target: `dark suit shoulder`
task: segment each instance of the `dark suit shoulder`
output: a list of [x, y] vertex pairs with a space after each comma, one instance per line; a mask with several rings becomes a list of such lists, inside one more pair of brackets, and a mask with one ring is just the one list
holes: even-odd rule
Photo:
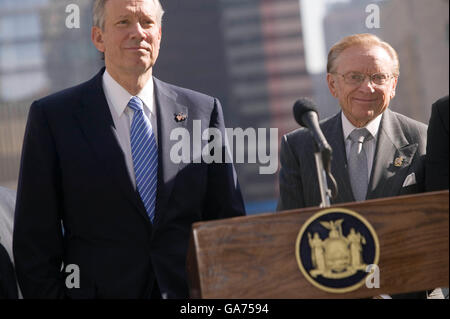
[[204, 103], [210, 105], [214, 103], [215, 98], [206, 94], [186, 88], [182, 87], [162, 81], [154, 77], [154, 81], [157, 86], [162, 92], [166, 94], [171, 95], [175, 94], [174, 98], [175, 97], [178, 102], [186, 104], [190, 101], [194, 101], [197, 103]]
[[162, 81], [156, 78], [154, 78], [161, 86], [166, 88], [167, 89], [175, 91], [177, 94], [185, 96], [193, 97], [199, 99], [205, 99], [210, 100], [215, 98], [213, 97], [208, 95], [194, 90], [182, 87]]
[[392, 111], [389, 112], [398, 120], [403, 132], [408, 139], [412, 142], [417, 141], [425, 141], [426, 139], [428, 126], [423, 123], [408, 117], [402, 114]]
[[441, 109], [447, 109], [448, 111], [449, 105], [449, 97], [448, 95], [439, 99], [434, 103], [433, 102], [433, 107], [435, 107]]
[[430, 124], [434, 117], [435, 122], [436, 121], [441, 121], [447, 132], [448, 134], [449, 128], [449, 96], [444, 96], [446, 97], [441, 98], [434, 103], [433, 103], [432, 107], [432, 111]]
[[[312, 145], [312, 140], [313, 138], [310, 132], [307, 128], [301, 127], [290, 132], [285, 135], [286, 140], [289, 141], [289, 144], [301, 145], [305, 145], [305, 143]], [[331, 117], [321, 120], [319, 124], [321, 129], [326, 137], [328, 130], [334, 129], [340, 119], [340, 112], [335, 115]]]
[[188, 110], [191, 118], [198, 118], [203, 115], [210, 116], [213, 112], [215, 110], [221, 114], [222, 114], [222, 109], [219, 101], [215, 98], [199, 92], [189, 89], [170, 84], [153, 77], [155, 85], [155, 91], [158, 91], [159, 94], [163, 94], [174, 100], [178, 103], [185, 106]]
[[[312, 136], [307, 128], [302, 127], [288, 133], [283, 136], [283, 139], [286, 143], [289, 149], [295, 154], [299, 151], [304, 151], [305, 149], [309, 149], [313, 147], [312, 140]], [[284, 143], [281, 144], [282, 150], [285, 146]]]
[[285, 134], [286, 139], [291, 141], [296, 140], [301, 140], [308, 136], [309, 136], [309, 132], [307, 128], [302, 127]]

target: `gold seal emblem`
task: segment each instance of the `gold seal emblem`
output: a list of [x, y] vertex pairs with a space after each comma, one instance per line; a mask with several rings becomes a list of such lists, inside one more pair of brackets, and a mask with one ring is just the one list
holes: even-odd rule
[[403, 157], [401, 156], [396, 158], [395, 158], [394, 162], [394, 166], [397, 167], [401, 167], [403, 163]]
[[368, 265], [378, 263], [379, 253], [379, 242], [376, 234], [369, 222], [356, 212], [340, 208], [333, 208], [320, 211], [310, 218], [302, 227], [297, 238], [296, 247], [296, 255], [299, 268], [310, 283], [319, 288], [328, 292], [343, 293], [358, 289], [364, 284]]
[[187, 116], [187, 115], [181, 112], [177, 114], [174, 114], [175, 118], [175, 121], [178, 122], [182, 122], [186, 120]]

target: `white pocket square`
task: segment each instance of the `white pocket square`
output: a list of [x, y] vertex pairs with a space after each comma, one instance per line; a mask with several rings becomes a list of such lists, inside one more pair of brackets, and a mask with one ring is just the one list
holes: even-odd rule
[[403, 187], [411, 186], [412, 185], [416, 184], [416, 178], [415, 173], [412, 173], [410, 174], [406, 177], [402, 186]]

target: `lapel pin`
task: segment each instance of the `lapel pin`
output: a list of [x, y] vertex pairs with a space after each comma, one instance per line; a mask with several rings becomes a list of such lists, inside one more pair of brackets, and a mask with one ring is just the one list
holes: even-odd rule
[[178, 122], [182, 122], [186, 120], [187, 116], [187, 115], [181, 112], [177, 114], [173, 114], [175, 115], [175, 121]]
[[397, 167], [401, 167], [403, 163], [403, 159], [404, 160], [402, 156], [395, 158], [394, 162], [394, 166]]

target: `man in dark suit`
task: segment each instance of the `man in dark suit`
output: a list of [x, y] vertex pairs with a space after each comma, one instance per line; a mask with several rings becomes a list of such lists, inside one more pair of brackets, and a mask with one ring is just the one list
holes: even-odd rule
[[435, 191], [449, 189], [449, 95], [440, 99], [432, 105], [432, 111], [428, 127], [427, 144], [426, 167], [426, 191]]
[[[331, 94], [339, 100], [342, 111], [332, 117], [321, 122], [321, 128], [326, 138], [333, 149], [332, 173], [337, 182], [339, 192], [336, 198], [332, 200], [332, 204], [401, 195], [424, 191], [424, 157], [426, 145], [426, 125], [389, 110], [390, 99], [394, 98], [399, 71], [399, 64], [396, 52], [390, 45], [369, 34], [359, 34], [344, 38], [333, 47], [328, 55], [327, 80]], [[277, 210], [285, 210], [319, 205], [321, 200], [315, 167], [313, 141], [307, 129], [298, 129], [284, 136], [282, 140], [280, 158], [281, 163], [280, 180], [280, 196]], [[360, 135], [353, 142], [352, 137], [355, 133]]]
[[[183, 131], [191, 136], [195, 125], [201, 125], [201, 131], [212, 127], [221, 131], [225, 139], [222, 109], [218, 99], [162, 82], [152, 76], [152, 68], [157, 58], [161, 39], [161, 22], [163, 11], [158, 0], [120, 0], [108, 1], [96, 0], [94, 4], [94, 26], [92, 30], [93, 44], [104, 54], [106, 68], [89, 81], [37, 101], [31, 106], [24, 142], [19, 182], [14, 235], [14, 252], [19, 283], [25, 298], [186, 298], [188, 294], [187, 276], [185, 266], [188, 242], [192, 222], [238, 216], [245, 214], [242, 198], [232, 164], [198, 162], [193, 153], [188, 154], [189, 161], [179, 162], [172, 149], [175, 143], [170, 133]], [[79, 270], [79, 287], [69, 288], [65, 284], [65, 270], [68, 265], [76, 265]], [[209, 141], [202, 141], [201, 149]]]
[[[449, 189], [449, 97], [448, 95], [436, 101], [432, 106], [432, 110], [427, 133], [427, 149], [425, 171], [425, 185], [426, 191], [436, 191]], [[439, 288], [429, 294], [432, 296], [441, 292], [441, 297], [448, 299], [449, 297], [449, 287], [445, 288]]]

